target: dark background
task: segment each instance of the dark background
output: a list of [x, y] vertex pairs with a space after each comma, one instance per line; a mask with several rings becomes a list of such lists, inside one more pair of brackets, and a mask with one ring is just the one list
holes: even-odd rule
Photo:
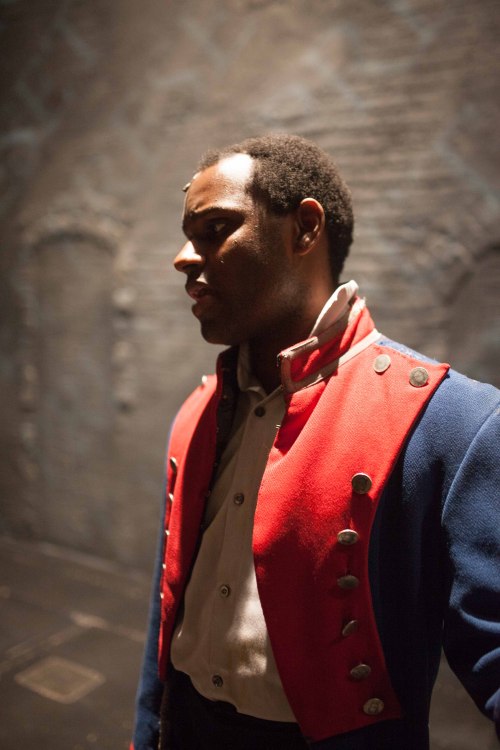
[[[500, 4], [495, 0], [195, 0], [1, 0], [2, 108], [0, 118], [0, 226], [2, 233], [0, 293], [0, 534], [23, 543], [47, 543], [107, 560], [125, 571], [150, 573], [161, 495], [164, 450], [170, 417], [204, 372], [211, 371], [216, 350], [201, 341], [182, 282], [170, 265], [181, 241], [182, 186], [189, 180], [202, 150], [266, 131], [287, 131], [310, 137], [334, 156], [353, 193], [357, 219], [355, 243], [343, 277], [358, 280], [380, 330], [479, 379], [499, 383], [500, 197], [499, 141], [500, 101]], [[451, 706], [458, 700], [454, 682], [445, 683]], [[447, 745], [448, 728], [436, 748], [459, 747], [456, 739]]]

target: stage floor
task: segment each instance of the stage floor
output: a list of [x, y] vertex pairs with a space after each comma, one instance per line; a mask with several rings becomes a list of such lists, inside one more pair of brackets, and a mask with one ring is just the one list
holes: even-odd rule
[[[0, 703], [1, 707], [0, 747], [4, 750], [124, 750], [128, 748], [132, 729], [134, 700], [143, 647], [149, 595], [149, 578], [141, 572], [123, 570], [116, 565], [45, 544], [33, 544], [0, 537]], [[492, 750], [498, 746], [491, 724], [478, 711], [443, 661], [433, 704], [431, 719], [432, 750]]]

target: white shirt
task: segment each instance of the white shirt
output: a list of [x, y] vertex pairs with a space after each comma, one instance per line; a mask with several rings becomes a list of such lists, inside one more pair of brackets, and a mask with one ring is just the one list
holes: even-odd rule
[[[260, 718], [278, 721], [295, 721], [278, 674], [258, 594], [252, 550], [253, 521], [258, 492], [269, 454], [285, 411], [281, 385], [268, 396], [250, 371], [248, 347], [244, 345], [240, 347], [238, 362], [238, 383], [240, 392], [230, 438], [221, 458], [214, 486], [205, 511], [205, 530], [184, 598], [184, 606], [173, 636], [171, 658], [175, 668], [188, 674], [199, 693], [212, 700], [224, 700], [233, 704], [239, 712]], [[319, 334], [341, 318], [359, 287], [353, 280], [337, 289], [324, 306], [311, 332], [311, 336]], [[258, 405], [266, 410], [262, 417], [253, 412]]]

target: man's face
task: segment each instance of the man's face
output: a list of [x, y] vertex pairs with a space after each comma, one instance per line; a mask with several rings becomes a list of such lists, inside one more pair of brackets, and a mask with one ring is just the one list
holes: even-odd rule
[[297, 297], [300, 293], [300, 279], [294, 280], [293, 221], [290, 216], [275, 216], [253, 199], [247, 188], [252, 177], [253, 161], [248, 155], [236, 154], [196, 174], [186, 194], [183, 221], [183, 229], [188, 240], [174, 261], [175, 268], [187, 275], [186, 290], [195, 302], [191, 310], [200, 322], [203, 338], [212, 343], [232, 345], [265, 337], [279, 336], [281, 330], [296, 313]]

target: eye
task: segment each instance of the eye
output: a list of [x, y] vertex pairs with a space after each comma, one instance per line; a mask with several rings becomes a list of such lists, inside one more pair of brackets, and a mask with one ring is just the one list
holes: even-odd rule
[[226, 228], [227, 224], [228, 223], [224, 220], [216, 220], [212, 222], [211, 221], [210, 227], [211, 231], [215, 234], [219, 234], [220, 233]]

